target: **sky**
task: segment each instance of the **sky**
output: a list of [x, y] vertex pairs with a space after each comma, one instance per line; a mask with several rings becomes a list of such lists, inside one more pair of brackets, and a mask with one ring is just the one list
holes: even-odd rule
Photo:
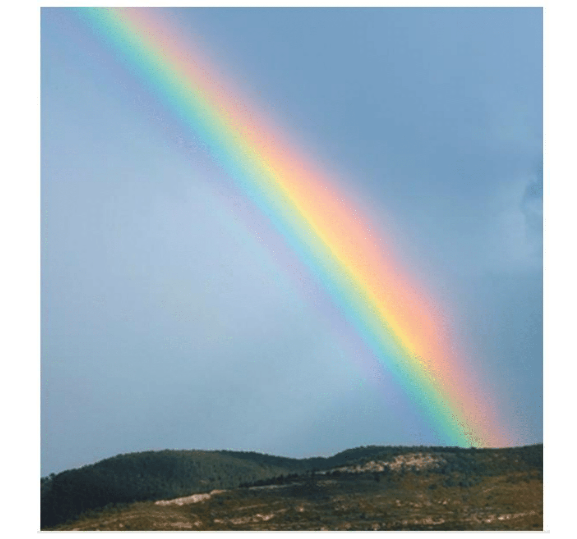
[[[364, 346], [341, 332], [343, 319], [307, 268], [205, 148], [201, 137], [193, 137], [145, 84], [70, 9], [42, 9], [41, 88], [41, 409], [42, 475], [84, 465], [119, 453], [168, 448], [251, 450], [296, 457], [331, 454], [360, 445], [435, 445], [444, 443], [409, 406], [399, 384], [374, 382], [363, 367]], [[542, 410], [542, 190], [542, 11], [538, 9], [206, 9], [158, 10], [154, 16], [169, 18], [213, 68], [237, 89], [239, 99], [321, 168], [347, 196], [347, 200], [389, 237], [400, 264], [445, 313], [453, 337], [466, 357], [462, 364], [497, 403], [502, 428], [513, 432], [516, 446], [543, 441]]]

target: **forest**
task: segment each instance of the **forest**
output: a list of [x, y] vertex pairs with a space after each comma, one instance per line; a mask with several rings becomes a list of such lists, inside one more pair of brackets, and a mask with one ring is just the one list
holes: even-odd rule
[[439, 479], [430, 486], [469, 488], [477, 484], [486, 477], [505, 475], [512, 471], [542, 476], [543, 445], [501, 449], [487, 449], [444, 447], [401, 447], [369, 446], [346, 450], [333, 456], [298, 459], [274, 456], [254, 452], [179, 450], [151, 451], [119, 455], [94, 464], [41, 478], [41, 529], [49, 528], [72, 521], [88, 511], [103, 510], [137, 502], [176, 498], [221, 489], [279, 484], [302, 477], [310, 484], [315, 475], [340, 476], [351, 466], [361, 466], [371, 461], [390, 461], [400, 455], [419, 453], [432, 454], [441, 458], [442, 465], [424, 469], [400, 467], [394, 474], [386, 470], [373, 474], [375, 481], [400, 480], [409, 472], [416, 479], [434, 476]]

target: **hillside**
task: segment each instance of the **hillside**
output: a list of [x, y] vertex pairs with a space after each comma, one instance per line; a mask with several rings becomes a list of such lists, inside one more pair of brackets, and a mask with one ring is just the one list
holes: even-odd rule
[[42, 480], [42, 529], [128, 530], [195, 529], [199, 530], [312, 529], [542, 529], [542, 444], [520, 448], [500, 449], [472, 449], [429, 447], [364, 447], [345, 451], [329, 458], [293, 459], [260, 454], [226, 451], [163, 451], [122, 455], [75, 470], [70, 470]]

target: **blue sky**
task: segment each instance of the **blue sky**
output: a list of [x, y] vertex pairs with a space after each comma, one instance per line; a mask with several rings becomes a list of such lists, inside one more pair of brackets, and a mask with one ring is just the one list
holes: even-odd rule
[[[190, 149], [157, 103], [97, 45], [65, 11], [48, 9], [42, 15], [42, 475], [130, 451], [170, 448], [247, 449], [291, 456], [328, 454], [357, 445], [414, 443], [385, 402], [335, 342], [328, 321], [317, 318], [256, 236], [220, 203], [218, 186], [223, 174], [201, 151]], [[542, 442], [542, 17], [540, 9], [306, 9], [197, 9], [172, 12], [218, 61], [217, 65], [320, 163], [338, 171], [396, 237], [407, 263], [426, 286], [458, 310], [458, 333], [475, 351], [481, 372], [502, 399], [504, 415], [521, 430], [523, 443]], [[425, 429], [418, 443], [436, 441]]]

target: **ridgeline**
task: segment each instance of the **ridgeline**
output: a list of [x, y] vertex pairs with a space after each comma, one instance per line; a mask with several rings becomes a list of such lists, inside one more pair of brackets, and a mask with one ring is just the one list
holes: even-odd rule
[[[350, 493], [351, 499], [358, 495], [380, 498], [385, 503], [384, 491], [398, 502], [401, 490], [407, 496], [436, 495], [436, 491], [483, 494], [492, 490], [493, 494], [482, 502], [486, 509], [502, 484], [505, 489], [527, 487], [533, 499], [530, 514], [542, 519], [542, 444], [517, 448], [487, 449], [444, 447], [388, 447], [370, 446], [347, 450], [327, 458], [321, 457], [298, 459], [273, 456], [254, 452], [179, 450], [152, 451], [119, 455], [94, 464], [41, 478], [41, 529], [74, 529], [75, 521], [91, 519], [99, 523], [99, 515], [129, 511], [132, 503], [167, 500], [216, 491], [229, 493], [227, 500], [246, 498], [248, 491], [252, 499], [257, 491], [263, 496], [274, 487], [277, 498], [281, 491], [277, 488], [283, 485], [311, 502], [328, 501], [337, 491]], [[224, 518], [213, 517], [196, 529], [493, 529], [473, 520], [473, 526], [453, 523], [448, 528], [447, 519], [414, 521], [401, 518], [399, 526], [389, 528], [378, 520], [379, 511], [375, 509], [376, 521], [369, 525], [362, 519], [351, 528], [355, 511], [343, 515], [327, 527], [310, 523], [297, 525], [298, 518], [284, 527], [249, 519], [236, 527]], [[96, 523], [84, 529], [175, 529], [148, 521], [135, 528], [120, 523], [118, 528], [107, 528]], [[515, 513], [512, 508], [507, 517], [494, 517], [497, 523], [507, 525]], [[498, 529], [536, 529], [535, 519], [522, 528], [508, 527]], [[161, 510], [160, 505], [148, 503], [147, 507]], [[334, 509], [327, 509], [327, 515], [334, 515]], [[287, 515], [288, 507], [280, 511]], [[192, 527], [181, 522], [180, 527]], [[341, 527], [346, 520], [348, 527]], [[302, 511], [297, 516], [302, 520]]]

